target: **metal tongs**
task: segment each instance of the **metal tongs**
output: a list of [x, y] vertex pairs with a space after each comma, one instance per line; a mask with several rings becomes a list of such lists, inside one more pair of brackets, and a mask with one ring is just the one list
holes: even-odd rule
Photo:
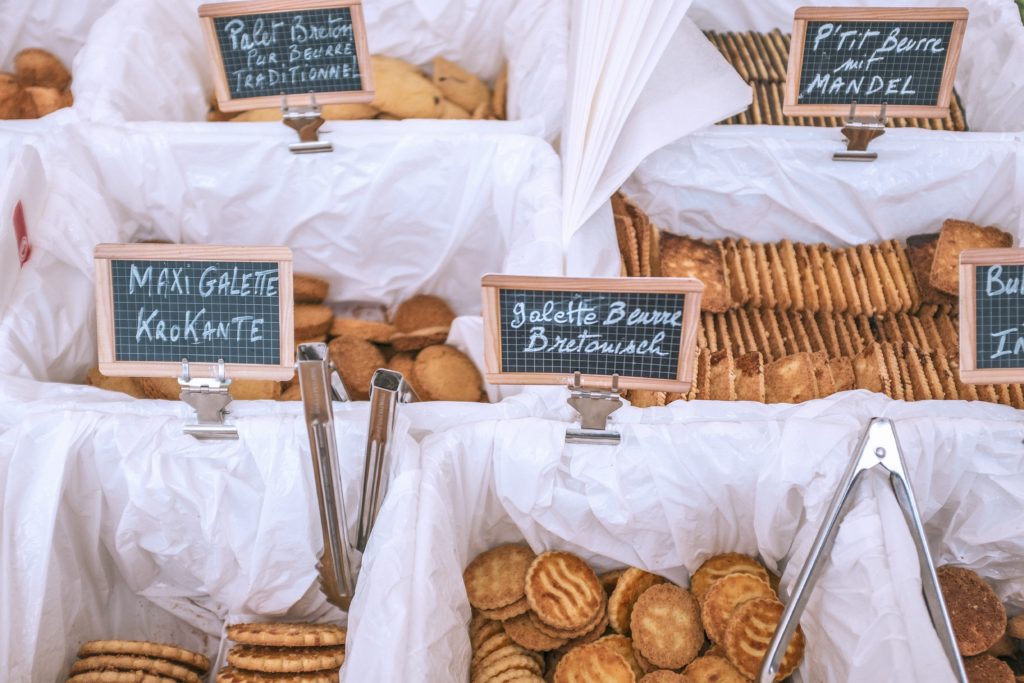
[[772, 683], [776, 678], [782, 661], [814, 585], [824, 567], [824, 558], [830, 553], [842, 519], [850, 507], [853, 492], [864, 473], [879, 467], [887, 472], [892, 490], [903, 513], [917, 549], [925, 599], [932, 621], [957, 680], [961, 683], [968, 681], [927, 543], [924, 529], [893, 424], [889, 419], [876, 418], [871, 421], [842, 480], [795, 585], [794, 590], [765, 656], [758, 679], [759, 683]]

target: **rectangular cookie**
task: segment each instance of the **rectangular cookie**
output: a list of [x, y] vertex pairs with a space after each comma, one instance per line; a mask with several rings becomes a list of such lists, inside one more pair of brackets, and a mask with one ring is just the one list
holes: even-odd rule
[[757, 274], [759, 279], [763, 305], [768, 308], [775, 308], [777, 305], [777, 299], [774, 290], [772, 278], [766, 249], [764, 244], [760, 243], [753, 243], [752, 248], [754, 253], [757, 270]]
[[1007, 248], [1013, 246], [1013, 236], [995, 227], [983, 227], [969, 222], [949, 219], [944, 222], [940, 232], [930, 272], [929, 284], [933, 287], [950, 295], [959, 296], [959, 258], [962, 251], [970, 249], [995, 248]]
[[765, 247], [769, 268], [769, 275], [772, 282], [772, 286], [776, 301], [776, 307], [784, 311], [789, 310], [792, 306], [792, 300], [787, 276], [781, 256], [775, 243], [767, 243]]
[[788, 240], [782, 240], [778, 245], [778, 252], [782, 273], [785, 278], [789, 294], [790, 303], [793, 310], [801, 311], [806, 310], [807, 305], [804, 299], [804, 288], [803, 283], [800, 279], [800, 267], [797, 262], [795, 245]]
[[736, 401], [735, 378], [735, 370], [731, 351], [727, 349], [710, 354], [709, 395], [709, 400]]
[[750, 290], [749, 304], [756, 308], [760, 308], [763, 304], [763, 300], [761, 288], [761, 280], [759, 275], [757, 262], [752, 243], [747, 238], [741, 238], [737, 244], [737, 248], [740, 256], [747, 284]]
[[729, 284], [732, 299], [735, 304], [742, 306], [750, 302], [750, 293], [747, 283], [745, 274], [735, 240], [728, 238], [721, 241], [720, 246], [723, 255], [726, 278]]
[[819, 288], [816, 275], [812, 270], [807, 244], [798, 243], [793, 245], [796, 263], [796, 268], [802, 290], [802, 299], [805, 310], [815, 313], [820, 310], [819, 295]]
[[895, 240], [888, 240], [878, 245], [878, 253], [883, 260], [896, 288], [899, 298], [902, 304], [900, 310], [904, 312], [915, 311], [918, 305], [911, 293], [908, 280], [914, 276], [906, 271], [896, 251], [900, 244]]
[[846, 357], [839, 357], [837, 358], [832, 358], [828, 361], [834, 384], [834, 393], [851, 390], [855, 388], [855, 377], [852, 363], [850, 358]]
[[718, 245], [681, 236], [666, 233], [661, 236], [660, 249], [660, 263], [663, 274], [668, 277], [693, 277], [701, 280], [705, 286], [701, 302], [701, 310], [716, 312], [723, 312], [733, 306], [730, 288], [726, 281], [722, 255]]
[[752, 401], [764, 403], [766, 399], [766, 392], [763, 357], [759, 352], [751, 352], [735, 359], [736, 387], [737, 401]]
[[814, 399], [818, 394], [813, 362], [809, 353], [801, 353], [782, 358], [767, 364], [765, 368], [765, 374], [766, 396], [769, 403], [785, 403], [796, 404]]
[[918, 296], [921, 304], [947, 305], [955, 305], [959, 298], [940, 291], [930, 285], [930, 273], [933, 262], [938, 240], [938, 233], [915, 235], [907, 238], [907, 246], [904, 252], [913, 273], [914, 286], [919, 292]]
[[702, 322], [701, 327], [704, 333], [706, 340], [706, 348], [713, 352], [720, 350], [721, 348], [718, 340], [714, 314], [705, 311], [701, 315]]
[[859, 353], [851, 358], [856, 382], [856, 387], [878, 393], [892, 394], [890, 376], [880, 344], [872, 344]]
[[834, 390], [834, 381], [828, 361], [827, 353], [823, 352], [813, 352], [808, 355], [810, 355], [814, 369], [818, 398], [824, 398], [832, 394]]

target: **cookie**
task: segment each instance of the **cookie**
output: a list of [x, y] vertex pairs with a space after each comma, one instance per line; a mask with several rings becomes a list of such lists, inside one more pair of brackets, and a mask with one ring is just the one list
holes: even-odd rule
[[599, 575], [599, 579], [606, 593], [610, 596], [616, 587], [621, 576], [626, 572], [626, 568], [612, 570]]
[[502, 621], [516, 617], [525, 614], [529, 608], [525, 595], [523, 597], [509, 605], [504, 607], [493, 609], [481, 609], [481, 614], [490, 619]]
[[333, 317], [333, 312], [329, 307], [319, 304], [297, 304], [294, 308], [294, 321], [295, 339], [309, 339], [325, 335], [331, 328]]
[[[582, 633], [572, 636], [568, 642], [560, 648], [561, 651], [566, 652], [576, 647], [598, 641], [597, 640], [608, 631], [608, 619], [605, 607], [606, 605], [606, 599], [604, 605], [599, 612], [596, 620]], [[547, 629], [547, 626], [541, 625], [540, 629]], [[565, 630], [557, 633], [566, 634]]]
[[175, 679], [148, 673], [144, 671], [128, 671], [110, 669], [99, 671], [88, 671], [74, 675], [67, 679], [67, 683], [179, 683]]
[[62, 92], [52, 87], [28, 86], [23, 88], [24, 92], [28, 93], [32, 100], [38, 117], [42, 117], [60, 109], [71, 106], [72, 103], [69, 91]]
[[435, 345], [422, 350], [417, 356], [414, 368], [416, 384], [422, 391], [420, 398], [435, 401], [459, 401], [474, 402], [480, 399], [483, 389], [483, 381], [479, 371], [470, 358], [454, 347], [445, 345]]
[[633, 671], [635, 678], [639, 679], [644, 675], [644, 671], [640, 666], [635, 657], [631, 639], [623, 635], [618, 634], [614, 634], [599, 638], [595, 641], [595, 645], [606, 647], [622, 656]]
[[156, 658], [182, 663], [204, 673], [210, 669], [210, 660], [205, 656], [176, 646], [144, 641], [122, 640], [94, 640], [82, 644], [78, 651], [78, 657], [83, 658], [95, 655], [131, 655]]
[[739, 573], [724, 577], [715, 582], [706, 593], [701, 604], [701, 614], [702, 622], [709, 638], [716, 642], [722, 642], [726, 627], [730, 618], [737, 607], [750, 600], [763, 597], [778, 598], [766, 579], [748, 574]]
[[182, 388], [176, 378], [158, 377], [143, 377], [137, 379], [138, 385], [145, 397], [152, 399], [175, 400], [179, 399]]
[[759, 243], [755, 243], [752, 245], [761, 291], [763, 304], [767, 308], [775, 308], [778, 304], [778, 299], [774, 287], [774, 281], [771, 274], [766, 245]]
[[930, 282], [931, 270], [939, 237], [938, 233], [914, 235], [907, 239], [905, 254], [913, 273], [913, 280], [919, 293], [920, 302], [924, 304], [947, 305], [956, 305], [958, 301], [958, 296], [943, 292], [933, 287]]
[[983, 227], [969, 222], [949, 219], [944, 222], [940, 232], [929, 276], [931, 286], [948, 294], [959, 295], [959, 258], [962, 251], [970, 249], [995, 248], [1007, 248], [1013, 246], [1013, 236], [995, 227]]
[[[758, 598], [747, 602], [737, 608], [727, 626], [724, 641], [727, 656], [730, 662], [741, 674], [751, 679], [756, 678], [782, 616], [784, 608], [781, 602], [772, 598]], [[798, 626], [784, 654], [776, 681], [787, 679], [799, 665], [803, 657], [805, 641], [802, 629]]]
[[660, 407], [667, 405], [667, 396], [666, 392], [633, 389], [628, 392], [627, 397], [631, 405], [638, 408]]
[[996, 657], [1002, 657], [1011, 658], [1015, 656], [1018, 648], [1014, 638], [1004, 633], [1005, 634], [984, 653]]
[[1024, 639], [1024, 614], [1020, 614], [1008, 619], [1006, 631], [1006, 634], [1013, 638], [1020, 639]]
[[555, 683], [591, 683], [598, 681], [605, 683], [632, 683], [636, 680], [633, 671], [625, 659], [619, 654], [606, 647], [592, 644], [569, 651], [559, 662], [553, 678]]
[[[792, 244], [795, 256], [795, 270], [799, 278], [805, 310], [816, 313], [821, 307], [819, 296], [818, 274], [812, 271], [810, 251], [814, 249], [802, 243]], [[816, 260], [820, 260], [819, 253]], [[783, 257], [788, 258], [784, 252]]]
[[787, 267], [783, 262], [778, 250], [778, 246], [774, 243], [765, 244], [765, 250], [768, 263], [769, 275], [772, 281], [772, 286], [776, 299], [776, 306], [786, 312], [793, 306], [789, 281], [787, 277]]
[[265, 647], [239, 644], [232, 647], [227, 656], [228, 663], [240, 669], [271, 673], [301, 673], [341, 668], [345, 658], [345, 648], [340, 646], [307, 648], [303, 647], [287, 648]]
[[711, 353], [710, 366], [709, 394], [708, 399], [712, 400], [729, 401], [736, 401], [735, 384], [735, 370], [731, 351], [727, 349]]
[[423, 328], [411, 333], [396, 332], [388, 339], [388, 343], [397, 351], [403, 352], [408, 351], [418, 351], [433, 346], [444, 344], [447, 340], [450, 330], [450, 326], [438, 326], [429, 328]]
[[315, 276], [295, 273], [293, 276], [293, 295], [295, 303], [303, 303], [318, 304], [323, 302], [326, 298], [330, 284], [327, 281]]
[[98, 368], [91, 368], [88, 373], [85, 382], [88, 385], [96, 387], [105, 390], [119, 392], [137, 398], [146, 398], [146, 394], [136, 378], [128, 377], [109, 377], [101, 374]]
[[801, 272], [797, 257], [797, 252], [794, 244], [788, 240], [784, 240], [778, 244], [779, 265], [788, 287], [790, 300], [793, 309], [801, 311], [807, 309], [804, 284], [801, 280]]
[[296, 623], [239, 623], [227, 627], [227, 637], [237, 643], [252, 645], [284, 647], [312, 647], [345, 645], [347, 628], [333, 624]]
[[508, 63], [506, 62], [502, 67], [495, 81], [491, 97], [491, 104], [495, 117], [500, 120], [507, 120], [508, 116], [507, 107], [507, 96], [509, 73]]
[[640, 250], [638, 236], [625, 202], [620, 193], [616, 193], [613, 197], [613, 212], [616, 230], [616, 235], [624, 265], [626, 275], [630, 277], [639, 277], [641, 268], [640, 261]]
[[566, 644], [569, 639], [551, 637], [541, 631], [534, 625], [528, 613], [524, 613], [503, 622], [503, 628], [508, 637], [517, 644], [527, 649], [539, 652], [554, 650]]
[[80, 673], [92, 671], [101, 671], [112, 669], [123, 671], [139, 671], [159, 676], [175, 679], [184, 683], [202, 683], [200, 676], [191, 669], [183, 665], [166, 660], [142, 656], [124, 655], [108, 655], [104, 654], [90, 656], [77, 660], [72, 667], [70, 672], [72, 676]]
[[761, 279], [758, 273], [758, 266], [752, 243], [747, 238], [741, 238], [737, 244], [737, 248], [742, 265], [745, 278], [750, 291], [749, 304], [755, 308], [759, 308], [765, 303], [762, 294]]
[[535, 653], [530, 653], [516, 645], [512, 645], [497, 650], [478, 662], [471, 670], [471, 681], [488, 681], [497, 676], [513, 670], [536, 675], [540, 673], [541, 667], [538, 657]]
[[851, 304], [843, 285], [843, 280], [835, 254], [826, 245], [820, 244], [809, 248], [811, 265], [818, 277], [819, 293], [819, 299], [822, 311], [826, 312], [845, 313], [850, 312]]
[[705, 287], [701, 301], [702, 310], [714, 312], [723, 312], [732, 307], [731, 289], [726, 281], [722, 255], [717, 245], [672, 234], [661, 235], [660, 258], [662, 272], [665, 277], [693, 277], [701, 280]]
[[706, 349], [702, 349], [698, 355], [694, 383], [696, 390], [696, 397], [704, 401], [710, 393], [710, 352]]
[[742, 260], [735, 241], [731, 237], [719, 242], [719, 247], [722, 254], [724, 271], [729, 285], [731, 297], [734, 303], [738, 305], [746, 305], [750, 299], [750, 292], [746, 278]]
[[797, 353], [765, 365], [766, 400], [770, 403], [788, 403], [793, 404], [800, 403], [814, 399], [819, 394], [812, 359], [809, 353]]
[[364, 320], [351, 318], [335, 317], [332, 322], [329, 332], [330, 336], [342, 336], [354, 338], [381, 344], [387, 344], [393, 335], [397, 332], [396, 328], [388, 323], [381, 321]]
[[856, 258], [864, 281], [873, 312], [877, 314], [881, 314], [893, 310], [898, 310], [898, 305], [893, 307], [891, 302], [887, 300], [882, 276], [878, 270], [874, 252], [871, 245], [861, 244], [854, 248], [850, 253], [851, 258]]
[[885, 343], [880, 345], [881, 350], [887, 373], [890, 380], [884, 388], [884, 392], [891, 398], [898, 400], [912, 400], [912, 389], [910, 398], [907, 398], [905, 388], [908, 383], [906, 379], [906, 374], [902, 369], [899, 360], [897, 359], [894, 345]]
[[393, 317], [392, 322], [399, 332], [409, 333], [426, 328], [443, 327], [450, 327], [456, 315], [444, 300], [434, 295], [420, 294], [402, 302], [396, 309]]
[[691, 662], [684, 671], [686, 683], [747, 683], [748, 679], [742, 674], [723, 656], [705, 655]]
[[320, 113], [322, 118], [326, 120], [368, 120], [373, 119], [380, 114], [380, 110], [370, 104], [362, 103], [342, 103], [338, 104], [328, 104], [322, 105]]
[[665, 582], [664, 578], [634, 567], [630, 567], [623, 572], [608, 600], [608, 611], [609, 621], [612, 629], [621, 634], [629, 634], [630, 620], [633, 608], [636, 602], [643, 593], [652, 586]]
[[879, 393], [891, 393], [891, 380], [880, 345], [872, 344], [862, 352], [851, 359], [857, 388]]
[[446, 99], [467, 111], [472, 112], [486, 102], [490, 107], [491, 95], [489, 88], [481, 79], [454, 63], [441, 57], [436, 57], [433, 61], [433, 68], [432, 81]]
[[969, 683], [1014, 683], [1015, 679], [1013, 669], [1005, 662], [990, 655], [977, 656], [964, 658], [964, 666]]
[[20, 51], [14, 58], [15, 73], [20, 86], [37, 86], [53, 88], [59, 91], [65, 91], [71, 84], [71, 75], [60, 59], [48, 51], [37, 48], [31, 48]]
[[705, 640], [697, 601], [690, 592], [668, 583], [663, 583], [652, 587], [645, 591], [636, 602], [631, 617], [631, 630], [635, 646], [647, 661], [661, 668], [676, 669], [684, 666], [696, 658]]
[[766, 390], [763, 358], [760, 352], [752, 352], [739, 357], [735, 361], [735, 377], [736, 401], [766, 402]]
[[388, 360], [387, 368], [401, 374], [406, 381], [413, 389], [418, 396], [423, 392], [416, 386], [414, 370], [415, 366], [415, 354], [411, 352], [398, 352]]
[[375, 96], [371, 105], [383, 113], [399, 119], [418, 118], [438, 118], [441, 114], [442, 92], [414, 66], [398, 59], [373, 54], [371, 58], [375, 85]]
[[566, 552], [550, 551], [537, 556], [527, 570], [525, 590], [532, 613], [542, 622], [551, 627], [567, 631], [581, 628], [593, 623], [606, 603], [605, 593], [595, 573], [581, 558]]
[[473, 114], [448, 99], [442, 99], [441, 106], [441, 112], [439, 118], [445, 120], [468, 120], [473, 118]]
[[638, 679], [640, 683], [691, 683], [691, 679], [680, 674], [669, 670], [657, 670], [646, 674], [641, 678]]
[[376, 370], [385, 366], [386, 362], [380, 350], [371, 343], [364, 340], [338, 336], [328, 344], [329, 357], [337, 369], [347, 392], [353, 400], [365, 400], [369, 398], [372, 380]]
[[948, 610], [953, 629], [961, 654], [966, 657], [985, 653], [1007, 630], [1007, 616], [1002, 603], [991, 588], [977, 573], [965, 568], [950, 566], [938, 567], [937, 573], [940, 585]]
[[764, 566], [752, 557], [738, 553], [725, 553], [710, 557], [694, 573], [691, 579], [691, 591], [698, 602], [703, 601], [705, 595], [713, 584], [723, 577], [738, 573], [750, 574], [768, 581], [768, 573]]
[[468, 599], [471, 605], [480, 609], [495, 609], [511, 605], [525, 596], [525, 585], [528, 571], [536, 556], [528, 546], [520, 544], [506, 544], [481, 553], [465, 569], [463, 575]]
[[219, 672], [216, 679], [216, 683], [260, 683], [277, 681], [283, 683], [338, 683], [340, 674], [336, 671], [320, 671], [303, 673], [275, 674], [241, 670], [232, 666], [227, 666]]
[[851, 359], [847, 357], [839, 357], [828, 360], [829, 368], [833, 381], [833, 393], [837, 393], [855, 388], [856, 382], [853, 366]]

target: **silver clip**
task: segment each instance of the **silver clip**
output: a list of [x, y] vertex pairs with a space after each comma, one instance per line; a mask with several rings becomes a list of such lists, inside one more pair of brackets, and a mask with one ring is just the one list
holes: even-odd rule
[[762, 664], [758, 681], [762, 683], [772, 683], [778, 674], [781, 663], [812, 590], [824, 567], [824, 559], [830, 552], [839, 529], [839, 525], [852, 503], [854, 490], [863, 474], [879, 466], [887, 473], [895, 498], [903, 513], [917, 549], [925, 599], [934, 627], [959, 683], [968, 683], [966, 674], [929, 550], [922, 521], [893, 424], [890, 420], [877, 418], [872, 420], [861, 441], [832, 501], [796, 583]]
[[300, 138], [300, 142], [289, 145], [289, 151], [298, 154], [328, 152], [333, 150], [332, 142], [319, 140], [319, 131], [325, 122], [321, 115], [321, 110], [316, 101], [315, 94], [310, 92], [310, 108], [291, 107], [288, 103], [287, 96], [282, 94], [282, 105], [283, 123], [296, 131]]
[[872, 141], [885, 133], [887, 119], [886, 115], [887, 103], [882, 103], [879, 116], [875, 117], [857, 118], [856, 113], [857, 102], [853, 101], [851, 105], [850, 116], [844, 121], [844, 125], [841, 130], [846, 139], [848, 149], [844, 152], [838, 152], [833, 155], [833, 161], [860, 161], [869, 162], [877, 159], [877, 153], [867, 151], [869, 145]]
[[417, 401], [416, 395], [400, 373], [379, 368], [371, 379], [370, 410], [359, 523], [356, 548], [364, 552], [386, 492], [385, 473], [389, 465], [397, 408], [397, 404]]
[[329, 363], [326, 344], [300, 344], [297, 353], [297, 370], [310, 444], [314, 476], [319, 506], [324, 548], [319, 564], [320, 586], [327, 600], [342, 609], [347, 610], [354, 594], [355, 582], [351, 547], [347, 539], [347, 522], [334, 422], [332, 399], [336, 396], [330, 377], [336, 374]]
[[576, 372], [570, 385], [570, 396], [567, 403], [580, 414], [581, 420], [580, 429], [567, 429], [565, 443], [597, 445], [618, 445], [622, 439], [620, 434], [607, 428], [609, 416], [622, 406], [618, 383], [620, 377], [616, 374], [612, 376], [611, 391], [592, 390], [584, 388], [581, 383], [581, 372]]
[[182, 358], [182, 373], [177, 382], [182, 387], [179, 397], [196, 411], [196, 423], [184, 426], [184, 432], [200, 439], [238, 439], [237, 427], [224, 423], [229, 412], [226, 407], [233, 401], [228, 390], [232, 380], [226, 378], [225, 362], [221, 358], [215, 367], [215, 378], [192, 378], [188, 359]]

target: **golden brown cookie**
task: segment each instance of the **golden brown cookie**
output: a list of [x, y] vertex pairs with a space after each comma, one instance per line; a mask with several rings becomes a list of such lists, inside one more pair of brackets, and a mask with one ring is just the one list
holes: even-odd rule
[[241, 644], [283, 647], [312, 647], [345, 645], [347, 628], [333, 624], [296, 623], [239, 623], [227, 627], [227, 635], [229, 639]]
[[625, 573], [626, 568], [612, 570], [599, 575], [599, 578], [606, 593], [610, 596], [617, 585], [620, 577]]
[[336, 337], [327, 345], [331, 360], [337, 368], [346, 390], [353, 400], [365, 400], [369, 398], [371, 383], [375, 371], [387, 365], [384, 357], [378, 348], [371, 343], [363, 340], [344, 337]]
[[617, 634], [602, 637], [596, 640], [594, 644], [608, 648], [622, 656], [633, 671], [636, 678], [639, 679], [644, 675], [644, 671], [640, 666], [635, 657], [633, 646], [631, 639], [623, 635]]
[[719, 243], [720, 250], [723, 255], [723, 264], [726, 277], [730, 287], [731, 297], [734, 303], [738, 305], [746, 305], [750, 300], [751, 296], [744, 269], [743, 261], [735, 240], [728, 238]]
[[305, 647], [276, 648], [245, 645], [234, 645], [228, 653], [227, 658], [228, 663], [240, 669], [271, 673], [300, 673], [340, 668], [344, 662], [346, 649], [342, 646], [309, 648]]
[[962, 251], [970, 249], [995, 248], [1007, 248], [1013, 246], [1013, 236], [995, 227], [984, 227], [968, 222], [949, 219], [944, 222], [935, 249], [935, 253], [929, 276], [929, 282], [932, 287], [951, 295], [959, 295], [959, 258]]
[[481, 614], [490, 619], [501, 621], [515, 617], [526, 613], [529, 608], [525, 595], [508, 606], [494, 609], [481, 609]]
[[331, 328], [333, 317], [333, 312], [329, 307], [319, 304], [299, 304], [294, 307], [294, 319], [295, 339], [309, 339], [326, 335]]
[[480, 105], [491, 102], [491, 93], [486, 84], [480, 79], [454, 63], [441, 57], [436, 57], [433, 61], [433, 83], [440, 90], [444, 97], [468, 112], [474, 112]]
[[646, 674], [639, 679], [639, 683], [690, 683], [690, 679], [676, 672], [668, 670], [657, 670]]
[[705, 655], [695, 660], [688, 665], [684, 671], [687, 683], [747, 683], [748, 679], [735, 668], [725, 656]]
[[5, 77], [0, 79], [0, 119], [26, 119], [37, 118], [38, 114], [32, 95], [12, 78]]
[[959, 297], [933, 288], [930, 282], [930, 274], [939, 237], [937, 233], [910, 236], [907, 240], [906, 257], [909, 261], [913, 274], [913, 280], [919, 292], [920, 301], [924, 304], [949, 305], [956, 305]]
[[509, 74], [508, 63], [506, 62], [502, 67], [495, 81], [492, 93], [491, 105], [496, 118], [500, 120], [507, 120], [508, 116], [507, 107], [507, 97]]
[[204, 673], [210, 669], [210, 661], [206, 656], [176, 646], [144, 641], [120, 640], [96, 640], [88, 641], [81, 645], [78, 651], [78, 657], [83, 658], [95, 655], [131, 655], [161, 659], [182, 663]]
[[422, 390], [421, 399], [439, 401], [461, 401], [474, 402], [479, 400], [483, 390], [483, 381], [478, 369], [466, 355], [453, 347], [445, 345], [435, 345], [425, 349], [418, 354], [414, 367], [414, 373], [417, 387]]
[[739, 573], [723, 577], [714, 583], [706, 593], [701, 604], [701, 612], [702, 622], [709, 638], [716, 642], [723, 640], [727, 624], [733, 613], [743, 603], [756, 598], [778, 598], [767, 580], [754, 575]]
[[329, 286], [328, 282], [316, 276], [297, 273], [293, 275], [293, 296], [295, 303], [318, 304], [322, 303], [326, 298], [328, 292]]
[[176, 378], [158, 377], [143, 377], [137, 379], [137, 383], [145, 397], [153, 399], [177, 400], [180, 398], [181, 386]]
[[606, 597], [600, 582], [594, 572], [581, 558], [566, 552], [550, 551], [536, 557], [527, 572], [525, 592], [533, 614], [543, 623], [553, 628], [569, 631], [593, 625], [605, 606]]
[[41, 117], [53, 112], [72, 105], [69, 98], [70, 92], [65, 93], [50, 87], [28, 86], [23, 89], [31, 96], [36, 110], [37, 116]]
[[336, 671], [321, 671], [302, 673], [278, 674], [247, 671], [230, 666], [221, 670], [217, 676], [216, 683], [261, 683], [265, 682], [310, 683], [338, 683], [340, 674]]
[[1024, 614], [1020, 614], [1008, 619], [1006, 633], [1010, 636], [1017, 639], [1024, 639]]
[[388, 342], [396, 351], [418, 351], [434, 345], [444, 344], [448, 337], [450, 330], [449, 326], [437, 326], [439, 327], [424, 328], [411, 333], [396, 332], [389, 338]]
[[330, 336], [344, 336], [382, 344], [388, 343], [391, 337], [396, 333], [396, 329], [388, 323], [381, 321], [376, 321], [348, 318], [334, 317], [329, 332]]
[[557, 649], [567, 643], [569, 639], [552, 637], [542, 632], [534, 625], [529, 613], [524, 613], [503, 622], [503, 627], [509, 638], [519, 645], [530, 650], [541, 652]]
[[480, 682], [493, 680], [493, 678], [511, 671], [518, 671], [536, 675], [541, 672], [541, 658], [535, 653], [531, 653], [514, 644], [495, 651], [475, 664], [471, 669], [471, 680]]
[[645, 591], [636, 602], [631, 617], [631, 630], [635, 647], [647, 661], [661, 668], [676, 669], [683, 667], [697, 656], [705, 640], [698, 602], [689, 591], [670, 584], [664, 583], [652, 587]]
[[20, 51], [15, 57], [15, 73], [19, 83], [23, 86], [37, 86], [53, 88], [59, 91], [67, 89], [71, 82], [71, 75], [60, 59], [48, 51], [37, 48], [31, 48]]
[[179, 683], [176, 679], [151, 674], [144, 671], [129, 671], [110, 669], [99, 671], [88, 671], [74, 675], [67, 679], [67, 683]]
[[485, 609], [495, 609], [508, 606], [524, 597], [527, 573], [536, 556], [528, 546], [521, 544], [506, 544], [481, 553], [466, 567], [463, 576], [469, 602], [475, 607]]
[[410, 333], [426, 328], [449, 327], [454, 320], [455, 314], [444, 300], [436, 296], [424, 294], [419, 294], [401, 303], [396, 309], [392, 322], [399, 332]]
[[811, 400], [819, 396], [812, 357], [807, 353], [799, 353], [784, 357], [765, 366], [766, 399], [770, 403], [783, 403], [796, 404]]
[[736, 380], [736, 400], [747, 401], [766, 402], [766, 391], [763, 359], [760, 352], [752, 352], [739, 357], [735, 360]]
[[865, 389], [879, 393], [891, 393], [892, 382], [880, 344], [870, 344], [864, 351], [852, 358], [852, 362], [856, 384], [856, 388]]
[[855, 377], [852, 363], [850, 359], [846, 357], [837, 357], [829, 360], [829, 367], [833, 380], [833, 392], [836, 393], [853, 389], [855, 386]]
[[769, 577], [767, 571], [763, 565], [752, 557], [738, 553], [725, 553], [710, 557], [694, 573], [691, 579], [691, 591], [698, 602], [702, 602], [709, 589], [716, 581], [731, 574], [742, 573], [754, 575], [767, 581]]
[[969, 683], [1014, 683], [1015, 679], [1013, 670], [1008, 664], [990, 655], [964, 657], [964, 665]]
[[375, 86], [375, 96], [371, 105], [383, 113], [399, 119], [416, 118], [438, 118], [441, 114], [441, 103], [443, 96], [439, 88], [435, 85], [414, 66], [398, 59], [377, 55], [371, 57]]
[[[750, 679], [756, 678], [785, 608], [778, 600], [770, 598], [759, 598], [744, 603], [734, 613], [727, 627], [724, 642], [728, 659], [739, 672]], [[802, 629], [798, 626], [784, 654], [776, 681], [787, 679], [799, 665], [803, 657], [805, 641]]]
[[1014, 657], [1017, 651], [1017, 644], [1014, 638], [1004, 633], [1005, 634], [984, 653], [995, 657]]
[[660, 253], [661, 270], [665, 277], [693, 277], [701, 280], [705, 286], [701, 302], [702, 311], [723, 312], [732, 307], [731, 291], [729, 285], [726, 281], [722, 255], [718, 245], [681, 236], [666, 233], [661, 236]]
[[940, 585], [961, 654], [966, 657], [984, 653], [1007, 631], [1007, 616], [1001, 601], [992, 589], [977, 573], [965, 568], [944, 565], [937, 570]]
[[647, 589], [657, 584], [666, 582], [664, 578], [634, 567], [627, 568], [618, 581], [608, 600], [608, 613], [610, 626], [619, 634], [629, 634], [631, 613], [636, 602]]
[[555, 683], [593, 683], [597, 681], [604, 683], [635, 683], [635, 676], [627, 661], [619, 654], [609, 648], [596, 644], [592, 644], [571, 650], [559, 661], [554, 678]]
[[735, 384], [735, 370], [731, 351], [726, 349], [711, 353], [710, 361], [709, 394], [707, 398], [711, 400], [736, 401]]
[[72, 667], [70, 673], [74, 675], [90, 671], [102, 671], [110, 669], [125, 671], [140, 671], [177, 680], [183, 683], [202, 683], [200, 676], [191, 669], [183, 665], [166, 660], [142, 656], [122, 655], [94, 655], [77, 660]]

